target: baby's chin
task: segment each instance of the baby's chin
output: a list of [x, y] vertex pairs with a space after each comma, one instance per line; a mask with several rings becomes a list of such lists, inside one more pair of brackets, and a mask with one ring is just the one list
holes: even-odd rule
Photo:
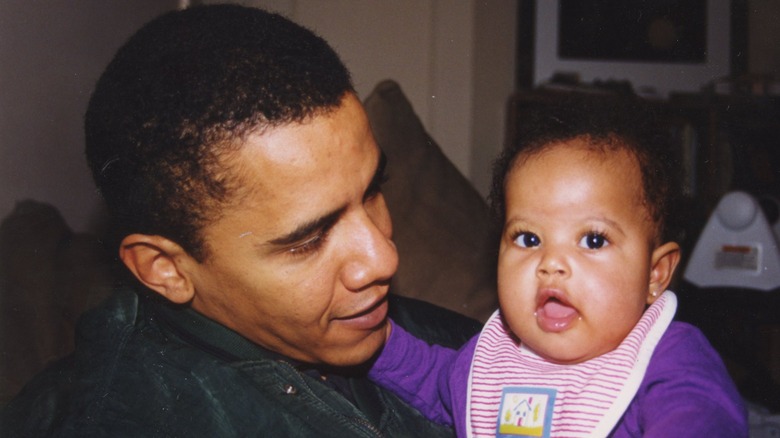
[[525, 343], [525, 347], [544, 359], [555, 364], [566, 365], [572, 365], [582, 363], [600, 356], [614, 350], [617, 346], [606, 349], [581, 350], [576, 348], [572, 348], [564, 346], [557, 346], [553, 348], [549, 345], [541, 345], [536, 349], [533, 344]]

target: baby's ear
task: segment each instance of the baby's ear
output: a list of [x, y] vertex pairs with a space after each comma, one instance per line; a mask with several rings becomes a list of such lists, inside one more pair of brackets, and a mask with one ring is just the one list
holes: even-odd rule
[[670, 283], [676, 268], [680, 260], [680, 248], [678, 244], [674, 242], [668, 242], [657, 247], [653, 252], [651, 256], [651, 264], [650, 279], [647, 298], [647, 303], [652, 304], [660, 294], [664, 292]]
[[194, 295], [194, 285], [182, 265], [194, 261], [184, 249], [174, 242], [164, 237], [155, 235], [132, 234], [127, 236], [122, 240], [119, 251], [119, 257], [136, 278], [148, 288], [158, 293], [172, 302], [179, 304], [183, 304], [191, 301]]

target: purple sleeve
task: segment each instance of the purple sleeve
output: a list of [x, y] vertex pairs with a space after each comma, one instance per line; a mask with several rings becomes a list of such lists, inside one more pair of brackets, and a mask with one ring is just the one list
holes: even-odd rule
[[435, 345], [431, 345], [413, 336], [394, 323], [391, 334], [379, 357], [369, 372], [369, 378], [381, 386], [393, 392], [417, 409], [430, 420], [449, 425], [453, 425], [462, 430], [465, 426], [465, 405], [468, 374], [476, 340], [476, 336], [459, 350], [455, 350]]
[[663, 336], [654, 353], [647, 371], [636, 397], [613, 436], [673, 437], [748, 437], [747, 415], [742, 400], [721, 359], [700, 331], [694, 327], [680, 322], [674, 322]]

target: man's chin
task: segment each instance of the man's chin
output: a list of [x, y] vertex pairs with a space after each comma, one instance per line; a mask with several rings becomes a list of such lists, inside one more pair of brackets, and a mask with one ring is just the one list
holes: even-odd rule
[[387, 332], [390, 326], [386, 319], [376, 327], [366, 336], [358, 342], [351, 345], [338, 348], [338, 351], [329, 351], [323, 359], [323, 361], [327, 366], [343, 368], [361, 367], [376, 357], [385, 343]]

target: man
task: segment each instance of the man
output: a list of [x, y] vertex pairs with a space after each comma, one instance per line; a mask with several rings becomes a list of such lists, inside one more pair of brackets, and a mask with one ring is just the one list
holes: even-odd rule
[[[365, 380], [364, 371], [387, 337], [387, 313], [423, 338], [455, 347], [478, 328], [432, 307], [387, 299], [388, 286], [398, 262], [389, 214], [381, 193], [385, 165], [345, 66], [324, 40], [284, 18], [255, 9], [220, 4], [170, 13], [146, 25], [121, 48], [98, 82], [85, 118], [87, 159], [115, 223], [120, 258], [134, 280], [80, 322], [76, 353], [34, 380], [3, 412], [0, 429], [15, 436], [449, 436], [451, 430], [425, 420], [417, 411]], [[435, 322], [436, 329], [416, 323], [421, 319]]]

